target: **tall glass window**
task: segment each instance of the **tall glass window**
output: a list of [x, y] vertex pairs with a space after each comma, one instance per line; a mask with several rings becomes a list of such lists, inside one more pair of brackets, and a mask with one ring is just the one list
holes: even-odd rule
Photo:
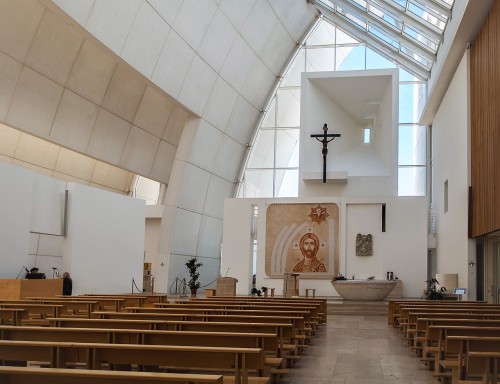
[[260, 126], [247, 163], [237, 197], [298, 197], [299, 165], [300, 99], [301, 72], [335, 71], [343, 71], [392, 68], [399, 68], [399, 122], [398, 165], [398, 195], [403, 196], [424, 196], [426, 191], [426, 128], [418, 125], [418, 107], [419, 99], [425, 92], [426, 81], [411, 74], [392, 61], [382, 56], [326, 19], [319, 19], [313, 31], [299, 50], [289, 67], [271, 101]]

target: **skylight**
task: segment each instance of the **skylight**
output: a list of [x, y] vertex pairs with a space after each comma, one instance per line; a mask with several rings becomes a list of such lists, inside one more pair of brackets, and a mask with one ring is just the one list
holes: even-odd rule
[[323, 16], [354, 35], [381, 54], [392, 60], [395, 60], [413, 74], [424, 80], [430, 78], [430, 72], [436, 59], [437, 52], [441, 44], [444, 32], [451, 15], [454, 0], [308, 0], [316, 6]]

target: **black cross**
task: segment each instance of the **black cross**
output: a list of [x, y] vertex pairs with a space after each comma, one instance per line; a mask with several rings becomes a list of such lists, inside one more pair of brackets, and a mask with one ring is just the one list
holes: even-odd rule
[[314, 138], [319, 141], [323, 144], [322, 150], [323, 160], [323, 183], [326, 183], [326, 160], [328, 152], [328, 143], [337, 137], [341, 137], [341, 134], [329, 134], [327, 133], [328, 129], [326, 122], [323, 127], [323, 133], [321, 134], [312, 134], [311, 137]]

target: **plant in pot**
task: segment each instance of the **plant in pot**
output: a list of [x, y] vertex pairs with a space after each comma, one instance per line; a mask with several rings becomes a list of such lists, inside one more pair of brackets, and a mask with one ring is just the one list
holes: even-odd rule
[[264, 294], [264, 296], [267, 297], [267, 294], [268, 288], [264, 286], [262, 286], [261, 289], [258, 289], [254, 287], [251, 290], [251, 295], [253, 296], [257, 295], [259, 298], [263, 292]]
[[445, 296], [446, 291], [447, 291], [445, 287], [440, 287], [438, 290], [437, 286], [439, 283], [436, 278], [432, 278], [426, 281], [427, 285], [423, 295], [422, 298], [424, 298], [427, 300], [443, 300]]
[[252, 291], [250, 292], [252, 296], [255, 296], [256, 295], [260, 297], [261, 295], [261, 290], [254, 287], [250, 290]]
[[263, 287], [262, 285], [261, 290], [265, 297], [267, 297], [267, 294], [268, 288], [264, 286]]
[[203, 264], [195, 257], [194, 257], [190, 259], [185, 264], [188, 269], [190, 279], [187, 284], [191, 290], [191, 294], [196, 294], [197, 290], [201, 285], [199, 278], [200, 274], [198, 270]]

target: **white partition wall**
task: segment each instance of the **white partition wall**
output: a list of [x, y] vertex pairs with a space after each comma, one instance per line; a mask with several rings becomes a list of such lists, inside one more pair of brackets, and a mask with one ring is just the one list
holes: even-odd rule
[[69, 193], [68, 218], [68, 234], [64, 250], [63, 268], [72, 274], [74, 293], [131, 293], [133, 278], [138, 288], [142, 289], [142, 275], [144, 255], [145, 211], [144, 201], [72, 183], [68, 185]]
[[[365, 279], [372, 275], [379, 279], [386, 279], [386, 271], [392, 271], [402, 282], [403, 297], [420, 297], [425, 287], [427, 247], [427, 224], [425, 212], [427, 202], [424, 197], [395, 197], [373, 198], [352, 197], [337, 199], [340, 210], [340, 243], [339, 256], [340, 272], [350, 278], [354, 275], [358, 279]], [[281, 295], [284, 280], [277, 278], [269, 278], [265, 271], [266, 253], [266, 212], [268, 205], [276, 203], [330, 203], [332, 199], [324, 198], [318, 199], [225, 199], [223, 236], [224, 240], [221, 267], [221, 272], [230, 271], [228, 276], [238, 278], [237, 294], [248, 295], [251, 287], [252, 265], [252, 238], [251, 234], [252, 206], [258, 205], [256, 288], [263, 286], [276, 289], [276, 294]], [[336, 292], [328, 279], [313, 278], [307, 279], [300, 280], [300, 293], [303, 297], [305, 288], [317, 288], [316, 294], [320, 296], [337, 296]], [[372, 256], [357, 256], [355, 252], [356, 233], [371, 233], [374, 239]], [[385, 232], [382, 231], [381, 205], [385, 205]]]
[[28, 251], [29, 253], [29, 236], [31, 216], [31, 205], [33, 190], [34, 180], [32, 171], [24, 170], [0, 162], [0, 261], [1, 265], [0, 272], [0, 279], [14, 279], [22, 271], [22, 267], [29, 265]]
[[[74, 280], [74, 294], [94, 292], [109, 293], [124, 293], [132, 291], [132, 278], [138, 288], [142, 290], [145, 232], [145, 201], [74, 183], [67, 183], [37, 174], [29, 170], [7, 164], [0, 163], [0, 264], [0, 279], [24, 278], [24, 268], [38, 267], [49, 278], [56, 277], [52, 270], [54, 266], [70, 273]], [[68, 191], [67, 232], [64, 237], [65, 195], [66, 187]]]

